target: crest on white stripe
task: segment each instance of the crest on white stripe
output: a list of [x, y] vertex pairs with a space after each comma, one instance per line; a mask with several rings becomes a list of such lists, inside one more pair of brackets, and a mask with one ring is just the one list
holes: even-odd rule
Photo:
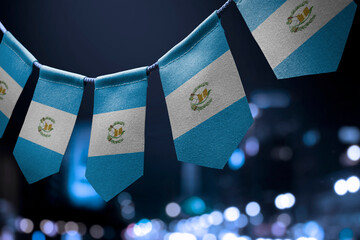
[[76, 115], [63, 111], [51, 107], [34, 101], [32, 101], [30, 106], [22, 129], [21, 128], [20, 137], [46, 148], [63, 155], [66, 151], [67, 145], [70, 139], [72, 131], [74, 127], [76, 119]]
[[120, 154], [140, 152], [144, 152], [145, 107], [140, 107], [138, 108], [129, 109], [94, 115], [93, 119], [89, 151], [89, 157], [113, 155]]
[[11, 115], [18, 99], [22, 91], [22, 87], [2, 68], [0, 66], [0, 111], [2, 111], [9, 119]]
[[[235, 63], [230, 51], [230, 49], [221, 56], [166, 97], [167, 106], [174, 139], [175, 139], [197, 126], [226, 108], [245, 96], [245, 94]], [[224, 73], [226, 73], [226, 77], [224, 79]]]

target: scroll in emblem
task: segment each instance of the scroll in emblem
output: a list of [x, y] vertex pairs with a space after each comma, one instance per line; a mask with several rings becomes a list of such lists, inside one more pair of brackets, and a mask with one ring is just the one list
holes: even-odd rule
[[5, 82], [0, 80], [0, 100], [3, 100], [3, 98], [6, 94], [8, 89], [8, 86]]
[[308, 27], [314, 20], [316, 16], [312, 13], [313, 9], [313, 6], [309, 6], [309, 1], [304, 1], [299, 5], [295, 8], [293, 10], [290, 15], [287, 19], [287, 26], [288, 24], [291, 32], [296, 32], [301, 31]]
[[212, 100], [212, 98], [210, 98], [211, 89], [208, 89], [208, 82], [204, 82], [195, 88], [193, 92], [191, 94], [189, 99], [191, 103], [191, 109], [194, 111], [200, 111], [204, 109], [211, 104]]
[[124, 140], [122, 137], [125, 132], [124, 128], [125, 124], [126, 123], [118, 121], [108, 127], [108, 133], [107, 140], [111, 143], [116, 144], [120, 143]]
[[54, 130], [53, 125], [55, 124], [55, 120], [50, 117], [43, 117], [40, 121], [38, 128], [39, 133], [44, 137], [51, 137], [51, 132]]

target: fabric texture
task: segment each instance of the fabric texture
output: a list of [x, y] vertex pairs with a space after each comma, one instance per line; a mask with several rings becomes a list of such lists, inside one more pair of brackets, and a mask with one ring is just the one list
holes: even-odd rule
[[222, 169], [233, 152], [251, 125], [253, 121], [239, 74], [227, 43], [225, 35], [216, 12], [209, 17], [186, 38], [158, 61], [162, 85], [165, 95], [174, 142], [178, 160], [203, 166]]
[[354, 17], [356, 9], [356, 4], [351, 0], [330, 0], [326, 1], [318, 0], [280, 0], [266, 1], [266, 3], [262, 0], [237, 0], [237, 5], [254, 37], [275, 73], [277, 78], [281, 79], [313, 74], [318, 74], [336, 71], [340, 62], [351, 27]]
[[41, 66], [39, 78], [32, 101], [29, 108], [17, 142], [14, 151], [14, 155], [19, 166], [25, 177], [29, 183], [33, 183], [58, 172], [72, 133], [74, 128], [83, 93], [83, 82], [84, 76], [79, 75], [59, 70], [45, 66]]
[[33, 68], [33, 64], [36, 60], [34, 56], [19, 43], [10, 32], [5, 32], [0, 47], [0, 138], [2, 137], [17, 102], [28, 79], [31, 74]]
[[94, 111], [86, 173], [86, 177], [95, 190], [107, 202], [130, 185], [143, 175], [144, 161], [145, 116], [147, 88], [147, 82], [146, 67], [100, 77], [95, 80]]

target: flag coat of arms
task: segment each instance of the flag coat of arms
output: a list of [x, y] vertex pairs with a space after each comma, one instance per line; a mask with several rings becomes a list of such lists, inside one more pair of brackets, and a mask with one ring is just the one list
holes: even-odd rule
[[278, 79], [301, 76], [306, 75], [333, 72], [337, 70], [355, 14], [356, 8], [356, 4], [351, 0], [266, 0], [236, 0], [237, 5], [249, 28]]
[[83, 93], [83, 82], [84, 76], [79, 75], [59, 70], [45, 66], [41, 66], [38, 82], [28, 111], [14, 150], [14, 155], [19, 166], [25, 177], [29, 183], [33, 183], [58, 172], [75, 124]]
[[90, 142], [86, 173], [86, 177], [95, 190], [107, 202], [143, 175], [144, 161], [145, 116], [147, 89], [147, 82], [146, 67], [145, 67], [95, 78], [94, 109]]
[[36, 60], [34, 56], [29, 52], [15, 39], [11, 33], [7, 31], [4, 35], [2, 41], [0, 45], [0, 138], [2, 137], [6, 127], [14, 109], [17, 102], [28, 79], [31, 74], [33, 68], [33, 64]]
[[178, 160], [203, 166], [221, 169], [227, 162], [229, 158], [251, 125], [253, 121], [239, 74], [227, 42], [224, 32], [217, 14], [213, 13], [185, 39], [159, 60], [159, 68], [161, 80], [166, 100], [173, 137]]

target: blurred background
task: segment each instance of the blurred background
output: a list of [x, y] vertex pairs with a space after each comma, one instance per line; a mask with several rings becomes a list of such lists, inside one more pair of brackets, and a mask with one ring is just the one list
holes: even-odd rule
[[[163, 240], [206, 240], [287, 239], [311, 240], [334, 239], [360, 239], [360, 122], [358, 76], [359, 52], [359, 14], [357, 14], [340, 64], [337, 72], [282, 80], [277, 80], [243, 22], [235, 6], [231, 5], [222, 15], [222, 23], [239, 70], [255, 122], [229, 160], [224, 170], [209, 169], [177, 161], [175, 153], [158, 71], [153, 72], [149, 78], [144, 176], [107, 204], [101, 199], [85, 179], [85, 173], [92, 115], [92, 85], [86, 87], [77, 123], [59, 173], [32, 185], [28, 184], [19, 169], [6, 142], [1, 142], [0, 169], [0, 240], [24, 239], [39, 240], [51, 239], [74, 240], [88, 239]], [[93, 77], [152, 64], [187, 35], [209, 15], [223, 4], [224, 0], [119, 1], [75, 0], [52, 1], [44, 0], [1, 0], [0, 20], [13, 35], [43, 64]], [[31, 96], [30, 92], [24, 92], [24, 98]]]

